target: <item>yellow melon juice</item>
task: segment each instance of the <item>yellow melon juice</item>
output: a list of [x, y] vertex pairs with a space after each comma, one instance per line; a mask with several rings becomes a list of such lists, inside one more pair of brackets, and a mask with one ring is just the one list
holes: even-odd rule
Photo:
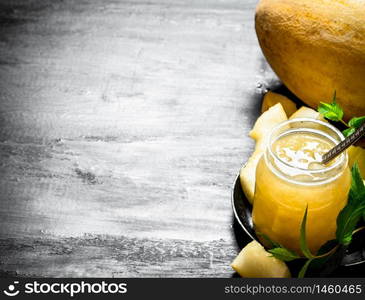
[[272, 240], [279, 243], [288, 248], [301, 253], [299, 244], [300, 226], [307, 204], [308, 210], [306, 233], [308, 246], [314, 255], [326, 241], [335, 238], [336, 226], [336, 219], [340, 211], [346, 205], [351, 179], [347, 155], [343, 153], [327, 165], [320, 164], [322, 155], [343, 139], [343, 135], [334, 127], [324, 122], [310, 119], [293, 119], [280, 124], [272, 131], [268, 148], [260, 160], [256, 172], [256, 183], [253, 207], [253, 221], [256, 232], [265, 234]]

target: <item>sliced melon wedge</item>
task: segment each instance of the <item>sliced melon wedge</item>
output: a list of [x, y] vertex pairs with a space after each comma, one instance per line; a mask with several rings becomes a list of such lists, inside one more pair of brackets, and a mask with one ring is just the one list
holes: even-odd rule
[[242, 188], [248, 200], [252, 205], [255, 189], [256, 169], [258, 162], [265, 150], [269, 141], [269, 135], [273, 127], [283, 121], [288, 120], [286, 114], [281, 104], [278, 103], [262, 114], [257, 120], [252, 130], [250, 131], [249, 136], [256, 141], [256, 145], [255, 150], [252, 155], [247, 162], [246, 165], [241, 168], [240, 173], [240, 180]]
[[290, 272], [286, 264], [282, 261], [274, 257], [268, 252], [256, 241], [252, 241], [243, 248], [239, 254], [234, 260], [231, 265], [231, 266], [240, 276], [248, 278], [290, 278], [291, 276]]
[[324, 117], [320, 113], [313, 109], [308, 107], [303, 106], [291, 115], [289, 119], [300, 118], [309, 118], [324, 121], [326, 121]]
[[293, 113], [297, 111], [297, 107], [295, 103], [287, 97], [277, 93], [269, 91], [265, 94], [262, 105], [261, 110], [262, 113], [266, 111], [271, 107], [279, 103], [282, 105], [287, 115], [287, 116], [291, 116]]

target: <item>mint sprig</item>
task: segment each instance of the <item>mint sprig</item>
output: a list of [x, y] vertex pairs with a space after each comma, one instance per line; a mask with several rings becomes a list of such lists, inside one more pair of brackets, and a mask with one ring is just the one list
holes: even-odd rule
[[349, 136], [355, 132], [365, 121], [365, 116], [357, 117], [352, 118], [347, 124], [343, 119], [344, 114], [343, 110], [340, 106], [336, 101], [336, 90], [334, 93], [333, 99], [331, 103], [320, 102], [319, 106], [318, 107], [318, 112], [324, 116], [328, 120], [336, 122], [340, 122], [347, 127], [346, 129], [342, 131], [342, 132], [345, 137]]
[[322, 114], [325, 118], [329, 119], [329, 120], [337, 122], [342, 120], [344, 113], [341, 107], [337, 104], [335, 100], [331, 103], [328, 103], [320, 102], [320, 104], [318, 108], [318, 112]]
[[351, 186], [347, 205], [343, 208], [337, 218], [337, 225], [336, 238], [339, 243], [345, 245], [349, 245], [352, 239], [352, 234], [357, 224], [365, 213], [365, 187], [362, 179], [360, 173], [357, 163], [355, 163], [352, 168], [351, 172], [352, 178]]

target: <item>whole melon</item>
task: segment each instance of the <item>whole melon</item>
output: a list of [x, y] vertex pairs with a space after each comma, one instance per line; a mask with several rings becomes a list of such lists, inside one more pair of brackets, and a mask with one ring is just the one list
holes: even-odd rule
[[298, 97], [313, 108], [317, 108], [320, 101], [331, 102], [335, 91], [337, 96], [337, 101], [344, 110], [346, 119], [356, 116], [365, 115], [365, 0], [261, 0], [256, 8], [255, 26], [258, 39], [264, 55], [274, 71], [286, 86]]

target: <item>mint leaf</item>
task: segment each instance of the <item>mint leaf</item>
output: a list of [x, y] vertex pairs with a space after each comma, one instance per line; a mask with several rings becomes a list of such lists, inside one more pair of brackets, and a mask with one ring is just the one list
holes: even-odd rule
[[332, 103], [328, 103], [320, 102], [318, 109], [319, 114], [320, 113], [326, 118], [332, 121], [341, 121], [343, 117], [344, 114], [343, 111], [339, 105], [334, 101]]
[[364, 192], [365, 192], [365, 186], [363, 180], [361, 176], [360, 170], [357, 161], [353, 166], [351, 171], [352, 175], [352, 178], [350, 192], [351, 199], [350, 200], [355, 197]]
[[347, 137], [354, 133], [356, 130], [355, 128], [351, 127], [352, 128], [348, 128], [342, 131], [343, 135], [346, 137]]
[[336, 238], [340, 244], [349, 245], [352, 239], [352, 233], [356, 226], [365, 213], [365, 187], [362, 179], [360, 173], [357, 163], [356, 162], [353, 166], [351, 171], [352, 175], [352, 179], [350, 191], [347, 205], [342, 209], [337, 218], [337, 223]]
[[355, 117], [350, 120], [348, 124], [351, 128], [355, 128], [356, 129], [360, 127], [364, 122], [365, 120], [365, 116], [361, 117]]
[[295, 253], [295, 252], [285, 248], [279, 247], [277, 248], [275, 248], [268, 250], [274, 257], [279, 259], [283, 261], [291, 261], [300, 258], [300, 256]]
[[310, 251], [307, 244], [306, 235], [306, 223], [308, 210], [308, 206], [307, 204], [305, 211], [301, 224], [300, 231], [300, 246], [301, 250], [305, 256], [306, 257], [310, 259], [314, 257]]
[[339, 242], [344, 245], [348, 245], [351, 243], [352, 239], [352, 234], [357, 224], [360, 220], [362, 216], [365, 211], [365, 205], [363, 205], [353, 210], [348, 218], [344, 223], [342, 226], [343, 230], [339, 232], [340, 234], [340, 238]]
[[350, 120], [348, 124], [349, 128], [346, 129], [342, 132], [345, 137], [347, 137], [354, 133], [358, 127], [359, 128], [365, 121], [365, 116], [361, 117], [355, 117]]
[[308, 259], [303, 266], [300, 271], [298, 275], [298, 278], [304, 278], [306, 272], [309, 266], [312, 261], [312, 259]]

